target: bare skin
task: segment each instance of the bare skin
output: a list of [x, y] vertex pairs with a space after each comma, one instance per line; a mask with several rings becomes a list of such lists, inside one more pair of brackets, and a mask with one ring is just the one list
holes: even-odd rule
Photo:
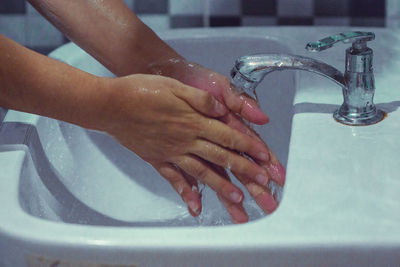
[[[66, 67], [44, 59], [33, 53], [21, 50], [17, 44], [7, 42], [3, 49], [12, 48], [32, 60], [32, 64], [48, 71], [37, 75], [38, 70], [26, 70], [30, 88], [29, 92], [20, 89], [25, 85], [18, 81], [11, 91], [0, 92], [0, 105], [68, 121], [89, 128], [106, 131], [134, 152], [153, 165], [163, 177], [167, 179], [188, 205], [189, 211], [195, 217], [201, 212], [201, 195], [195, 189], [199, 180], [214, 189], [236, 223], [246, 222], [248, 218], [242, 206], [243, 194], [231, 181], [223, 168], [230, 167], [235, 176], [243, 183], [261, 208], [268, 214], [278, 206], [265, 184], [272, 179], [283, 186], [285, 173], [276, 157], [255, 133], [246, 127], [241, 118], [257, 124], [268, 123], [268, 118], [251, 98], [236, 93], [226, 77], [187, 61], [161, 40], [145, 25], [119, 0], [108, 1], [90, 0], [29, 0], [35, 7], [60, 30], [119, 77], [135, 73], [154, 74], [174, 78], [180, 81], [153, 75], [132, 75], [124, 78], [110, 79], [94, 77], [74, 69], [66, 71]], [[56, 94], [48, 88], [55, 86], [51, 82], [73, 88]], [[141, 135], [127, 135], [133, 126], [142, 128]], [[155, 127], [165, 127], [171, 130], [161, 136]], [[115, 117], [111, 120], [98, 121], [98, 117], [107, 118], [111, 113]], [[252, 162], [236, 152], [243, 152], [252, 157]], [[22, 62], [12, 62], [20, 73]], [[5, 76], [0, 74], [10, 85], [12, 76]], [[69, 77], [52, 71], [69, 72]], [[218, 104], [209, 94], [213, 96], [223, 105], [217, 109]], [[97, 114], [105, 110], [109, 111], [103, 117]], [[78, 77], [71, 85], [71, 76]], [[38, 83], [37, 92], [31, 83]], [[171, 143], [180, 149], [171, 150]], [[0, 63], [11, 64], [3, 58]], [[150, 103], [158, 103], [152, 110]], [[130, 121], [132, 125], [125, 125], [124, 121]], [[68, 80], [70, 84], [63, 84], [63, 80]], [[210, 93], [201, 96], [205, 90]], [[160, 98], [167, 103], [159, 103]], [[43, 102], [52, 104], [41, 106]], [[112, 106], [113, 102], [121, 104]], [[142, 99], [136, 102], [132, 99]]]

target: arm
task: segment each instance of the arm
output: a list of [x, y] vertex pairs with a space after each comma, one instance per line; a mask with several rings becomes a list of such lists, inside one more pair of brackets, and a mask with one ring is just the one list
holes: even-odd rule
[[29, 0], [30, 3], [61, 31], [74, 42], [94, 57], [116, 75], [121, 76], [136, 73], [159, 74], [176, 79], [188, 85], [205, 90], [227, 105], [229, 109], [256, 124], [264, 124], [268, 122], [268, 118], [258, 107], [254, 100], [238, 95], [230, 85], [230, 81], [225, 77], [197, 65], [193, 68], [187, 61], [164, 42], [134, 14], [130, 10], [121, 0], [104, 1], [70, 0]]
[[30, 0], [29, 2], [44, 16], [69, 38], [94, 57], [111, 71], [118, 76], [123, 76], [135, 73], [150, 73], [149, 65], [156, 62], [165, 61], [171, 58], [183, 58], [164, 42], [136, 16], [132, 13], [129, 9], [121, 0], [104, 1], [92, 0], [94, 1], [78, 0]]
[[0, 35], [0, 106], [8, 108], [55, 118], [89, 128], [96, 128], [96, 124], [92, 123], [96, 120], [98, 110], [107, 105], [105, 96], [108, 92], [99, 86], [100, 79], [94, 76], [61, 63], [57, 61], [38, 54]]

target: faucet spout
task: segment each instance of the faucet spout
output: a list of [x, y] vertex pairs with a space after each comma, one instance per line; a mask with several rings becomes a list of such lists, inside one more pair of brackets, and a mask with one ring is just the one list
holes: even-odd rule
[[303, 70], [321, 75], [331, 80], [343, 88], [347, 87], [343, 73], [337, 69], [323, 62], [310, 58], [296, 55], [284, 54], [259, 54], [255, 55], [244, 56], [236, 60], [234, 68], [231, 71], [231, 76], [234, 84], [239, 87], [238, 90], [244, 90], [251, 95], [254, 90], [266, 75], [274, 71], [291, 70]]
[[245, 56], [238, 59], [231, 71], [232, 83], [236, 86], [239, 91], [245, 92], [251, 96], [256, 98], [255, 90], [258, 85], [264, 78], [268, 74], [275, 71], [290, 70], [302, 70], [310, 72], [326, 77], [340, 86], [342, 90], [344, 101], [340, 108], [332, 115], [337, 121], [347, 125], [367, 125], [376, 123], [384, 118], [384, 113], [376, 108], [373, 102], [373, 98], [375, 90], [374, 79], [372, 64], [372, 49], [366, 48], [361, 51], [350, 48], [346, 52], [346, 66], [344, 74], [337, 69], [323, 62], [310, 58], [296, 55], [284, 54], [262, 54]]

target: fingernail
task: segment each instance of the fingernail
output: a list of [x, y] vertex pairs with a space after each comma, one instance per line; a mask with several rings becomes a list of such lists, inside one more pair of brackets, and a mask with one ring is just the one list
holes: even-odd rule
[[196, 185], [192, 185], [191, 191], [192, 189], [193, 192], [197, 192], [198, 194], [198, 187]]
[[216, 99], [214, 109], [217, 114], [223, 115], [226, 113], [226, 109], [225, 106], [218, 101]]
[[183, 192], [183, 185], [179, 184], [177, 187], [177, 192], [181, 195]]
[[285, 170], [281, 164], [279, 163], [275, 164], [269, 164], [266, 168], [269, 174], [271, 175], [272, 179], [276, 181], [279, 185], [283, 186], [285, 182]]
[[269, 159], [269, 155], [267, 153], [261, 152], [259, 154], [258, 152], [257, 158], [262, 161], [268, 161]]
[[235, 191], [236, 192], [232, 192], [230, 195], [230, 198], [233, 202], [238, 203], [240, 203], [242, 201], [242, 197], [239, 193]]
[[196, 214], [199, 214], [199, 210], [200, 208], [197, 203], [198, 202], [193, 201], [189, 201], [188, 204], [189, 208]]
[[260, 174], [256, 175], [256, 178], [255, 178], [257, 182], [261, 185], [266, 186], [268, 183], [268, 177], [262, 174]]
[[270, 213], [274, 211], [278, 207], [278, 203], [274, 198], [274, 197], [267, 193], [266, 193], [260, 197], [259, 200], [258, 200], [261, 207], [266, 213]]

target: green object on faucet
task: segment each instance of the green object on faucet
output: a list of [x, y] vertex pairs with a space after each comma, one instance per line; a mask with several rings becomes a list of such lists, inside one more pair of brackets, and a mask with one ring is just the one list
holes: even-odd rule
[[306, 45], [306, 49], [309, 51], [316, 52], [325, 50], [331, 47], [336, 43], [341, 42], [346, 43], [350, 42], [357, 43], [362, 42], [364, 43], [375, 39], [375, 34], [372, 32], [364, 32], [356, 31], [354, 32], [346, 32], [333, 35], [327, 37], [315, 42], [311, 42]]

